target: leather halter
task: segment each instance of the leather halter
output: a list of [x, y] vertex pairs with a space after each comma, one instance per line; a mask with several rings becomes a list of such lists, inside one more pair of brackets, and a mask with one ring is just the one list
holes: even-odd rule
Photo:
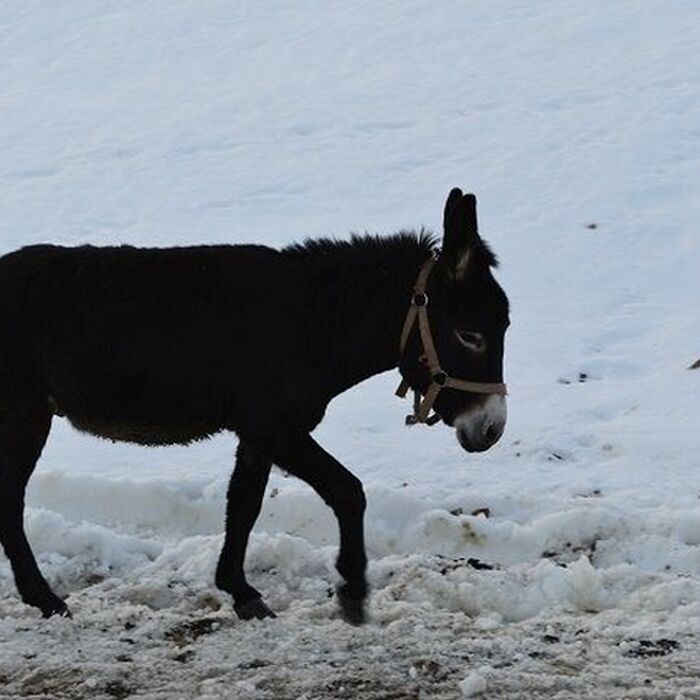
[[[406, 425], [412, 425], [418, 423], [434, 424], [442, 418], [436, 413], [429, 414], [441, 390], [446, 387], [472, 393], [506, 395], [507, 391], [506, 384], [475, 382], [451, 377], [441, 368], [430, 327], [427, 309], [429, 299], [426, 290], [428, 277], [436, 261], [433, 257], [425, 262], [420, 271], [415, 285], [413, 294], [401, 335], [400, 350], [402, 355], [417, 318], [420, 337], [424, 353], [421, 360], [430, 373], [431, 382], [422, 400], [419, 392], [414, 389], [414, 414], [406, 417]], [[397, 396], [404, 398], [410, 386], [404, 378], [396, 391]]]

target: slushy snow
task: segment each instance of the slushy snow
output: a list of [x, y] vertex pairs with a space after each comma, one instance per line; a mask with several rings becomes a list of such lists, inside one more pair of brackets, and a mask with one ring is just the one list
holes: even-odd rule
[[0, 557], [0, 697], [79, 698], [419, 698], [454, 699], [486, 689], [485, 697], [700, 698], [700, 370], [687, 369], [700, 355], [700, 81], [700, 6], [695, 2], [587, 3], [511, 0], [503, 4], [405, 1], [273, 5], [250, 2], [46, 3], [6, 0], [0, 10], [0, 254], [31, 243], [168, 245], [253, 242], [279, 246], [308, 237], [427, 226], [439, 232], [443, 199], [454, 185], [478, 194], [481, 231], [503, 262], [496, 274], [510, 297], [513, 317], [505, 346], [510, 418], [502, 442], [483, 455], [466, 455], [448, 427], [404, 427], [408, 406], [393, 397], [397, 372], [375, 377], [334, 400], [315, 437], [366, 484], [371, 623], [357, 630], [340, 622], [332, 596], [337, 535], [332, 514], [309, 488], [279, 472], [273, 475], [249, 550], [246, 569], [280, 618], [243, 624], [213, 582], [236, 436], [222, 435], [193, 447], [148, 449], [99, 441], [57, 419], [28, 491], [27, 531], [41, 568], [74, 612], [74, 620], [45, 620], [18, 600], [7, 561]]

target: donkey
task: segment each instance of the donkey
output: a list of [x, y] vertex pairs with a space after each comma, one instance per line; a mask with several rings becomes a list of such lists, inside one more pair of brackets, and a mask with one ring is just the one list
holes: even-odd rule
[[224, 430], [236, 432], [240, 440], [227, 496], [225, 539], [215, 575], [216, 586], [232, 595], [236, 614], [243, 620], [276, 616], [245, 577], [243, 564], [249, 535], [258, 514], [273, 463], [309, 484], [336, 514], [341, 542], [336, 567], [343, 580], [336, 591], [341, 613], [351, 623], [362, 623], [367, 589], [363, 521], [366, 501], [361, 482], [311, 437], [331, 399], [366, 378], [398, 366], [403, 379], [399, 394], [416, 391], [416, 410], [409, 423], [442, 421], [453, 428], [466, 451], [485, 451], [501, 437], [506, 420], [503, 354], [509, 300], [490, 272], [497, 260], [478, 234], [475, 196], [453, 189], [445, 204], [442, 252], [429, 232], [401, 232], [391, 237], [355, 236], [348, 241], [316, 240], [278, 250], [251, 245], [168, 248], [31, 246], [0, 257], [0, 538], [22, 600], [44, 614], [71, 616], [65, 602], [53, 592], [40, 572], [23, 530], [24, 491], [49, 433], [53, 415], [65, 415], [76, 429], [105, 438], [147, 445], [186, 444]]

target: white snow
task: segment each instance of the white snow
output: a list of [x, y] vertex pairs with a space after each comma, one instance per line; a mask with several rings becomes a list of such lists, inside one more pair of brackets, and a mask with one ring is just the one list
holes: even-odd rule
[[487, 688], [487, 683], [485, 677], [478, 672], [473, 672], [458, 684], [463, 696], [466, 697], [472, 697], [480, 695], [486, 692]]
[[466, 455], [448, 428], [404, 428], [406, 406], [393, 397], [397, 373], [376, 377], [335, 400], [316, 437], [367, 484], [372, 623], [359, 630], [337, 621], [332, 599], [336, 534], [332, 513], [304, 485], [275, 473], [250, 547], [247, 570], [281, 617], [273, 622], [241, 624], [212, 583], [236, 438], [225, 435], [189, 448], [145, 449], [86, 438], [58, 419], [29, 489], [27, 531], [42, 569], [76, 614], [74, 620], [43, 620], [17, 598], [7, 561], [0, 557], [0, 697], [285, 698], [457, 698], [482, 686], [498, 697], [699, 697], [700, 659], [700, 371], [686, 369], [700, 357], [700, 127], [700, 5], [693, 1], [628, 3], [527, 1], [283, 3], [163, 0], [142, 3], [4, 0], [0, 16], [0, 254], [36, 242], [157, 245], [241, 241], [280, 245], [307, 237], [439, 225], [444, 197], [453, 185], [478, 193], [481, 228], [503, 262], [498, 275], [512, 302], [512, 324], [507, 341], [508, 425], [501, 443], [484, 455]]

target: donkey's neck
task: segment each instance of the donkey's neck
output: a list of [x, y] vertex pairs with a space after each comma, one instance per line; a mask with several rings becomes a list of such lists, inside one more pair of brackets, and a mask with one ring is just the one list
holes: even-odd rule
[[331, 262], [327, 259], [321, 262], [332, 270], [332, 274], [324, 275], [326, 287], [322, 293], [327, 327], [321, 352], [325, 358], [323, 363], [329, 370], [330, 392], [335, 395], [372, 376], [396, 367], [398, 363], [400, 336], [409, 306], [411, 293], [421, 266], [433, 253], [433, 243], [427, 235], [400, 234], [387, 239], [366, 238], [355, 239], [338, 250], [337, 261]]

